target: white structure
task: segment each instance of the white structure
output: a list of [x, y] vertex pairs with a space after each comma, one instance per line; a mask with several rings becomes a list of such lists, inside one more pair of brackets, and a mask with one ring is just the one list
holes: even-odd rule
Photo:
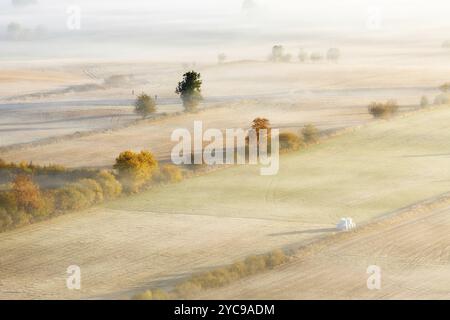
[[341, 219], [337, 225], [336, 228], [341, 231], [348, 231], [353, 229], [356, 228], [356, 224], [353, 222], [352, 218], [341, 218]]

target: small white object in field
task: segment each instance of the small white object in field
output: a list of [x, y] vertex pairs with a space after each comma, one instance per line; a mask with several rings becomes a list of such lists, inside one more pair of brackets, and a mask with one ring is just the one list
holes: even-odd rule
[[353, 229], [356, 228], [356, 224], [353, 222], [352, 218], [341, 218], [341, 219], [337, 225], [337, 229], [341, 231], [348, 231]]

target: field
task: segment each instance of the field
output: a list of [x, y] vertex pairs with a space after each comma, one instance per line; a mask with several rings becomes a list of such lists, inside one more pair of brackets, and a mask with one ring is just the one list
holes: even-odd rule
[[[325, 62], [316, 64], [308, 63], [277, 64], [259, 61], [242, 61], [230, 62], [223, 65], [205, 64], [196, 67], [204, 79], [203, 92], [205, 99], [200, 113], [195, 115], [178, 114], [182, 109], [179, 98], [174, 94], [174, 88], [185, 70], [180, 64], [143, 62], [132, 64], [99, 63], [95, 65], [57, 62], [42, 69], [32, 64], [28, 69], [9, 64], [3, 73], [7, 88], [0, 88], [0, 109], [5, 113], [0, 120], [0, 150], [2, 158], [13, 161], [32, 161], [38, 164], [56, 163], [70, 167], [109, 167], [120, 152], [127, 149], [148, 149], [155, 153], [159, 159], [166, 160], [173, 145], [169, 138], [174, 128], [192, 128], [193, 120], [202, 120], [205, 127], [212, 127], [221, 129], [239, 127], [248, 128], [254, 118], [260, 116], [267, 117], [274, 127], [296, 131], [305, 124], [311, 122], [323, 130], [334, 130], [366, 123], [372, 119], [367, 113], [367, 106], [370, 102], [396, 99], [404, 111], [418, 106], [421, 95], [427, 95], [431, 102], [438, 93], [437, 87], [447, 80], [449, 58], [437, 49], [431, 48], [422, 53], [418, 48], [405, 47], [401, 54], [414, 52], [408, 59], [392, 61], [396, 56], [377, 60], [377, 65], [367, 64], [374, 57], [370, 54], [362, 60], [349, 57], [336, 64]], [[136, 95], [142, 91], [158, 96], [158, 114], [168, 114], [164, 119], [140, 121], [134, 113], [132, 105]], [[111, 76], [132, 73], [132, 79], [113, 86], [104, 84]], [[422, 54], [432, 57], [422, 66], [424, 59]], [[32, 82], [38, 75], [42, 80]], [[16, 91], [28, 89], [21, 94]], [[348, 47], [349, 52], [356, 49]]]
[[[450, 185], [449, 129], [450, 109], [445, 105], [404, 115], [388, 121], [376, 121], [313, 146], [306, 150], [282, 156], [279, 175], [267, 177], [260, 176], [257, 167], [245, 166], [230, 168], [187, 180], [179, 184], [162, 187], [83, 212], [68, 215], [0, 235], [1, 298], [126, 298], [149, 287], [168, 287], [176, 281], [193, 273], [233, 262], [250, 254], [267, 252], [271, 249], [305, 244], [320, 236], [332, 235], [340, 217], [350, 216], [359, 224], [368, 223], [371, 219], [394, 212], [400, 208], [448, 192]], [[416, 258], [419, 246], [403, 251], [391, 251], [394, 257], [386, 256], [386, 263], [391, 262], [396, 268], [396, 252], [404, 253], [410, 260], [446, 261], [445, 240], [448, 221], [444, 213], [435, 213], [425, 225], [418, 224], [410, 231], [405, 221], [405, 233], [393, 234], [391, 239], [382, 233], [370, 240], [383, 256], [386, 250], [397, 250], [397, 243], [390, 242], [400, 238], [407, 244], [410, 232], [435, 232], [439, 235], [423, 245], [426, 238], [413, 239], [430, 253]], [[65, 288], [66, 267], [72, 264], [81, 266], [83, 281], [82, 290], [73, 292]], [[335, 250], [342, 250], [342, 256], [364, 252], [360, 241], [355, 240]], [[322, 275], [319, 259], [312, 261], [312, 272]], [[334, 288], [319, 291], [322, 297], [335, 297]], [[297, 272], [295, 266], [286, 266], [286, 272]], [[388, 235], [392, 234], [391, 229], [381, 231]], [[362, 267], [366, 260], [352, 268]], [[339, 266], [345, 267], [345, 258]], [[260, 277], [271, 277], [271, 273]]]
[[[362, 232], [357, 232], [349, 239], [337, 242], [307, 258], [299, 258], [276, 270], [249, 278], [218, 290], [207, 291], [196, 297], [208, 299], [450, 299], [450, 292], [448, 285], [450, 278], [449, 266], [450, 254], [448, 244], [450, 240], [450, 207], [416, 215], [384, 227]], [[366, 284], [368, 278], [367, 269], [371, 264], [381, 267], [381, 290], [369, 290]]]

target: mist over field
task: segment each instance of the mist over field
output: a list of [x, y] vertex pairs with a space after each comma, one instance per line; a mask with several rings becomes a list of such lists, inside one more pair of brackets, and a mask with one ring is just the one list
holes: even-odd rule
[[[430, 41], [429, 36], [450, 30], [450, 24], [445, 10], [439, 9], [445, 4], [445, 0], [421, 1], [365, 1], [349, 0], [341, 1], [321, 0], [310, 3], [288, 0], [277, 1], [271, 0], [183, 1], [179, 0], [157, 1], [133, 0], [124, 2], [119, 0], [99, 1], [54, 1], [50, 0], [22, 1], [3, 0], [0, 7], [0, 58], [10, 60], [25, 58], [128, 58], [177, 60], [198, 58], [214, 60], [218, 52], [232, 49], [234, 59], [264, 58], [265, 53], [260, 50], [274, 43], [283, 43], [297, 49], [306, 45], [315, 45], [319, 42], [335, 46], [351, 41], [370, 46], [380, 42], [402, 43]], [[81, 30], [68, 30], [67, 21], [75, 5], [81, 9]], [[15, 34], [8, 28], [13, 23], [21, 30]], [[174, 52], [175, 48], [183, 51]]]
[[[448, 0], [309, 0], [0, 0], [0, 300], [10, 299], [234, 299], [450, 299], [450, 31]], [[381, 284], [369, 287], [368, 276], [381, 270]], [[269, 162], [261, 155], [262, 137], [270, 145]], [[83, 277], [70, 278], [79, 269]], [[265, 173], [269, 163], [275, 170]]]

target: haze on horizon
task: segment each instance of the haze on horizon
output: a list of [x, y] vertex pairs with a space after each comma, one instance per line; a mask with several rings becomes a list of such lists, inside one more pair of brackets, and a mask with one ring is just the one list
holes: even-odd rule
[[[14, 0], [2, 0], [0, 7], [0, 54], [1, 60], [52, 58], [122, 58], [179, 59], [186, 56], [196, 56], [200, 51], [205, 57], [214, 59], [218, 52], [231, 48], [243, 59], [254, 55], [256, 51], [277, 43], [300, 45], [307, 41], [323, 42], [331, 46], [340, 44], [342, 40], [363, 41], [413, 41], [422, 34], [442, 35], [443, 41], [450, 28], [445, 8], [448, 4], [442, 0], [423, 1], [353, 0], [340, 1], [322, 0], [306, 3], [293, 0], [228, 0], [214, 1], [194, 0], [190, 1], [176, 0], [155, 1], [135, 0], [124, 1], [116, 0], [77, 1], [65, 0], [60, 1], [44, 0]], [[68, 10], [72, 5], [81, 8], [81, 30], [71, 30], [67, 28]], [[11, 39], [7, 29], [13, 22], [25, 31], [27, 36]], [[382, 23], [378, 30], [368, 30], [366, 22], [376, 14]]]

